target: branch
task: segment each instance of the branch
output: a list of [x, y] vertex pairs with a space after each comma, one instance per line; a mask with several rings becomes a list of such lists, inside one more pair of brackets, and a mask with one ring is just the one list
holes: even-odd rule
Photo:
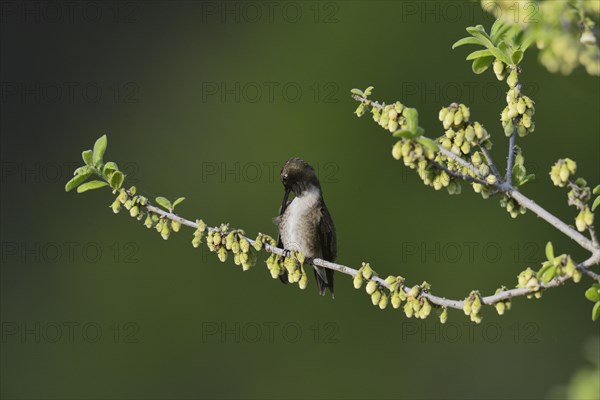
[[[529, 295], [539, 291], [525, 288], [515, 288], [517, 289], [504, 290], [493, 295], [481, 298], [481, 303], [488, 305], [496, 304], [495, 303], [517, 297]], [[317, 258], [309, 259], [307, 258], [305, 262], [309, 264], [329, 269], [354, 277], [359, 271], [351, 267]], [[454, 300], [440, 297], [426, 291], [422, 291], [420, 295], [437, 306], [462, 310], [464, 304], [464, 300]], [[163, 217], [180, 223], [194, 229], [198, 229], [198, 224], [157, 207], [150, 205], [145, 206], [149, 212], [157, 214]], [[600, 257], [592, 257], [576, 266], [581, 271], [600, 283], [600, 275], [594, 273], [587, 268], [599, 262], [600, 262]], [[559, 286], [570, 278], [564, 277], [558, 277], [546, 284], [539, 284], [540, 289], [545, 289]], [[280, 256], [287, 256], [287, 251], [264, 242], [263, 247], [266, 252], [276, 254]], [[390, 289], [390, 285], [383, 279], [377, 276], [373, 276], [369, 278], [381, 286]], [[403, 286], [404, 293], [409, 293], [412, 287]], [[255, 242], [253, 239], [244, 236], [252, 246]]]
[[516, 136], [514, 133], [510, 136], [509, 141], [509, 148], [507, 165], [506, 174], [505, 180], [508, 185], [512, 185], [512, 170], [513, 170], [515, 151], [514, 153], [515, 147]]
[[[510, 138], [510, 142], [509, 157], [507, 171], [507, 178], [506, 182], [502, 182], [500, 175], [489, 153], [484, 146], [480, 146], [486, 160], [490, 168], [499, 179], [497, 183], [491, 185], [485, 182], [486, 185], [496, 189], [510, 196], [514, 199], [522, 206], [530, 210], [567, 236], [575, 241], [582, 247], [592, 253], [594, 257], [600, 258], [600, 247], [594, 241], [587, 238], [553, 215], [517, 190], [509, 181], [514, 161], [515, 134], [513, 133]], [[467, 168], [474, 171], [479, 170], [469, 162], [460, 157], [443, 147], [439, 146], [440, 153]], [[378, 109], [382, 109], [385, 105], [356, 94], [351, 95], [355, 100]], [[479, 177], [485, 179], [485, 178], [477, 172]]]
[[534, 201], [528, 198], [511, 186], [506, 192], [510, 196], [514, 199], [521, 205], [535, 213], [539, 217], [546, 221], [567, 236], [578, 243], [579, 245], [593, 254], [598, 258], [600, 258], [600, 249], [590, 240], [550, 213], [540, 206]]
[[498, 178], [499, 182], [502, 182], [502, 178], [491, 156], [491, 155], [485, 146], [479, 146], [480, 149], [484, 155], [486, 159], [487, 164], [489, 165], [491, 170], [494, 175]]

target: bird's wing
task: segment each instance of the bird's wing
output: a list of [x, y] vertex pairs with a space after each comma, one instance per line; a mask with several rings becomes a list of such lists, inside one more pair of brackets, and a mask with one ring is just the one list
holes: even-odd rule
[[322, 204], [320, 208], [321, 217], [319, 221], [319, 225], [317, 231], [322, 251], [322, 258], [327, 261], [334, 262], [337, 254], [336, 230], [333, 221], [325, 204]]
[[[319, 225], [317, 231], [319, 243], [320, 243], [322, 252], [322, 258], [327, 261], [334, 262], [337, 255], [336, 231], [333, 221], [325, 204], [323, 203], [320, 208], [321, 217], [319, 221]], [[332, 295], [333, 297], [334, 289], [333, 283], [334, 281], [334, 271], [330, 269], [315, 268], [315, 274], [317, 276], [317, 281], [321, 295], [325, 295], [325, 287], [327, 287]], [[324, 272], [326, 280], [321, 276]]]

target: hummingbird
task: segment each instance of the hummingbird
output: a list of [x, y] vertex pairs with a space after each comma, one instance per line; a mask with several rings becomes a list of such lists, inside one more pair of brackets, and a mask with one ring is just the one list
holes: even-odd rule
[[[307, 162], [299, 158], [291, 158], [284, 165], [281, 171], [280, 178], [284, 188], [284, 195], [279, 215], [274, 221], [278, 228], [279, 233], [277, 246], [283, 249], [301, 251], [306, 258], [320, 258], [331, 262], [335, 261], [337, 253], [336, 232], [333, 220], [325, 204], [320, 183], [314, 170]], [[327, 288], [334, 298], [334, 281], [333, 270], [313, 266], [317, 284], [320, 295], [325, 295]], [[287, 284], [287, 274], [280, 276], [281, 281]], [[294, 196], [292, 200], [288, 201], [289, 195], [293, 192]]]

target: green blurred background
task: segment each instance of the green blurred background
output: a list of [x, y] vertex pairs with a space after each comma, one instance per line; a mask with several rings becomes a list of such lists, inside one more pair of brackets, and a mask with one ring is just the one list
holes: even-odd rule
[[[462, 195], [452, 197], [423, 186], [418, 178], [391, 157], [392, 138], [367, 118], [356, 119], [350, 88], [375, 86], [373, 98], [388, 102], [399, 100], [420, 110], [421, 124], [431, 137], [441, 134], [437, 111], [454, 100], [470, 105], [473, 118], [484, 123], [495, 139], [493, 154], [502, 166], [507, 146], [498, 121], [506, 88], [490, 73], [475, 77], [465, 59], [466, 49], [451, 51], [451, 44], [464, 35], [466, 26], [493, 23], [476, 2], [394, 2], [390, 1], [296, 2], [146, 2], [2, 2], [1, 52], [2, 263], [1, 272], [1, 396], [9, 398], [543, 398], [585, 364], [581, 344], [600, 330], [590, 319], [591, 303], [582, 296], [589, 280], [545, 293], [542, 300], [518, 299], [504, 318], [487, 308], [482, 325], [472, 326], [461, 312], [450, 312], [448, 324], [442, 327], [434, 316], [424, 322], [406, 319], [402, 311], [374, 308], [365, 292], [353, 290], [350, 278], [337, 275], [335, 300], [318, 296], [312, 279], [306, 291], [272, 280], [262, 262], [248, 273], [190, 246], [191, 231], [185, 229], [167, 242], [123, 214], [112, 215], [110, 192], [64, 193], [64, 184], [80, 162], [79, 154], [105, 132], [110, 140], [106, 159], [118, 162], [129, 174], [129, 181], [149, 196], [188, 197], [177, 211], [190, 219], [201, 218], [211, 224], [228, 222], [254, 236], [258, 231], [276, 235], [273, 223], [283, 192], [277, 177], [281, 162], [299, 155], [318, 168], [328, 206], [337, 226], [340, 263], [356, 266], [368, 260], [381, 275], [401, 274], [411, 283], [430, 282], [436, 294], [460, 299], [475, 287], [488, 295], [501, 285], [513, 286], [520, 270], [539, 265], [546, 241], [581, 260], [586, 252], [530, 213], [513, 221], [494, 199], [484, 201], [465, 186]], [[527, 93], [536, 101], [536, 132], [521, 142], [529, 169], [539, 177], [524, 192], [571, 224], [576, 212], [566, 207], [566, 191], [553, 187], [546, 172], [556, 159], [567, 156], [577, 160], [580, 174], [593, 184], [600, 182], [599, 81], [579, 68], [572, 76], [552, 75], [539, 65], [534, 51], [526, 55], [522, 74]]]

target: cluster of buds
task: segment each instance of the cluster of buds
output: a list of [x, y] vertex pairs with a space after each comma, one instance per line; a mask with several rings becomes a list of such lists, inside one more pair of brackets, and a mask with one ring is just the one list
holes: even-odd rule
[[111, 205], [111, 208], [115, 214], [119, 213], [122, 206], [127, 209], [132, 217], [141, 220], [143, 217], [143, 209], [147, 204], [148, 201], [146, 197], [136, 195], [137, 190], [135, 186], [131, 186], [128, 190], [121, 188], [117, 197]]
[[427, 318], [430, 314], [432, 310], [432, 305], [423, 294], [427, 292], [430, 286], [425, 282], [421, 285], [416, 285], [406, 292], [406, 302], [403, 308], [406, 316], [409, 318], [413, 317], [421, 319]]
[[463, 310], [466, 316], [470, 316], [471, 321], [476, 323], [480, 323], [482, 321], [482, 317], [480, 316], [480, 312], [482, 304], [480, 295], [478, 291], [472, 291], [468, 297], [464, 301], [463, 306]]
[[470, 117], [470, 109], [463, 104], [452, 103], [449, 107], [442, 108], [440, 111], [438, 116], [443, 125], [444, 129], [449, 129], [453, 127], [457, 128], [463, 126], [463, 123], [469, 121]]
[[283, 258], [283, 266], [287, 273], [288, 281], [291, 283], [298, 283], [300, 288], [301, 289], [305, 289], [307, 285], [308, 279], [307, 275], [304, 269], [304, 264], [305, 258], [302, 252], [294, 250], [290, 250], [288, 256]]
[[412, 169], [416, 168], [420, 161], [431, 160], [435, 157], [435, 152], [431, 149], [422, 145], [416, 141], [409, 139], [401, 139], [392, 147], [392, 155], [394, 159], [399, 160], [403, 159], [404, 165]]
[[371, 267], [369, 263], [365, 263], [363, 262], [361, 267], [354, 276], [353, 281], [354, 286], [356, 289], [360, 289], [364, 281], [368, 281], [366, 287], [366, 291], [370, 296], [373, 305], [378, 306], [383, 310], [387, 307], [389, 299], [387, 294], [384, 290], [384, 287], [374, 280], [373, 278], [377, 276], [376, 272]]
[[[494, 306], [496, 310], [499, 315], [503, 315], [506, 311], [511, 309], [511, 301], [512, 300], [508, 299], [503, 301], [499, 301], [494, 304]], [[506, 290], [507, 288], [504, 286], [498, 289], [497, 289], [495, 293], [497, 294]]]
[[526, 214], [526, 208], [518, 203], [517, 201], [512, 198], [508, 196], [503, 196], [500, 200], [500, 206], [506, 209], [509, 214], [510, 214], [512, 218], [516, 218], [519, 215]]
[[305, 271], [304, 266], [305, 256], [299, 251], [290, 250], [289, 255], [285, 257], [274, 253], [265, 261], [273, 279], [276, 279], [285, 274], [287, 277], [289, 283], [298, 283], [300, 289], [304, 289], [307, 287], [308, 277]]
[[379, 123], [380, 126], [388, 130], [392, 133], [399, 129], [403, 130], [407, 128], [407, 119], [403, 112], [408, 109], [401, 102], [397, 102], [391, 105], [385, 105], [380, 109], [376, 107], [371, 108], [374, 121]]
[[156, 214], [147, 211], [145, 207], [147, 206], [148, 200], [146, 197], [136, 194], [137, 191], [134, 185], [127, 190], [120, 188], [117, 197], [111, 206], [114, 213], [118, 213], [122, 207], [129, 211], [130, 216], [139, 220], [143, 220], [145, 215], [144, 225], [150, 230], [153, 226], [165, 241], [169, 238], [171, 231], [176, 232], [180, 230], [181, 222], [168, 219], [164, 217], [160, 217]]
[[[256, 256], [251, 250], [249, 241], [246, 239], [242, 230], [230, 230], [228, 224], [222, 224], [217, 228], [207, 228], [206, 241], [208, 249], [212, 252], [216, 252], [218, 257], [221, 262], [226, 262], [229, 252], [233, 253], [235, 265], [241, 265], [244, 271], [249, 270], [256, 262]], [[206, 228], [204, 223], [200, 224], [194, 235], [193, 245], [200, 244], [203, 233]]]
[[570, 178], [576, 171], [577, 167], [576, 162], [568, 158], [559, 160], [551, 167], [550, 176], [552, 181], [554, 185], [560, 187], [564, 187], [568, 183]]
[[568, 204], [576, 207], [581, 210], [587, 207], [587, 204], [591, 198], [592, 192], [584, 178], [577, 178], [574, 183], [569, 183], [570, 189], [568, 193]]
[[[539, 271], [535, 274], [535, 278], [545, 284], [546, 284], [556, 277], [562, 277], [571, 278], [576, 284], [581, 280], [582, 274], [570, 256], [563, 254], [545, 261]], [[519, 277], [519, 284], [521, 284], [521, 280]]]
[[170, 236], [171, 231], [178, 232], [180, 228], [181, 224], [177, 221], [170, 220], [164, 217], [160, 217], [156, 214], [148, 215], [144, 224], [150, 229], [154, 223], [154, 227], [164, 240], [167, 240]]
[[273, 279], [277, 279], [278, 278], [285, 273], [285, 269], [283, 265], [283, 257], [277, 254], [273, 253], [267, 258], [266, 263], [267, 267]]
[[208, 232], [206, 236], [206, 242], [208, 249], [212, 252], [216, 252], [220, 261], [225, 262], [227, 258], [228, 254], [226, 247], [226, 236], [229, 230], [229, 226], [226, 224], [221, 224], [221, 226], [217, 228], [208, 228]]
[[594, 219], [594, 214], [587, 206], [582, 209], [579, 213], [576, 218], [576, 225], [577, 229], [581, 232], [585, 231], [587, 229], [592, 227]]
[[535, 271], [528, 267], [527, 269], [521, 272], [518, 276], [518, 281], [517, 288], [524, 288], [528, 289], [533, 292], [536, 292], [533, 294], [528, 294], [526, 298], [531, 298], [535, 295], [535, 298], [541, 298], [542, 294], [540, 290], [540, 285]]
[[256, 251], [260, 251], [262, 250], [264, 245], [268, 244], [272, 246], [276, 246], [276, 241], [271, 236], [261, 233], [259, 233], [254, 241], [253, 246], [256, 250]]
[[402, 301], [406, 301], [406, 294], [404, 290], [404, 278], [400, 276], [389, 276], [384, 280], [388, 285], [389, 290], [391, 294], [391, 302], [394, 309], [400, 308]]
[[532, 119], [535, 112], [534, 103], [529, 97], [521, 94], [520, 90], [520, 86], [518, 82], [518, 73], [517, 69], [513, 69], [506, 80], [510, 88], [506, 96], [507, 105], [501, 113], [501, 120], [505, 135], [508, 137], [512, 135], [516, 132], [520, 137], [526, 136], [534, 131], [535, 125]]
[[232, 252], [234, 256], [234, 264], [242, 266], [243, 271], [247, 271], [256, 264], [256, 256], [252, 250], [250, 244], [243, 231], [238, 229], [239, 230], [234, 230], [228, 233], [225, 239], [225, 245], [226, 249]]

